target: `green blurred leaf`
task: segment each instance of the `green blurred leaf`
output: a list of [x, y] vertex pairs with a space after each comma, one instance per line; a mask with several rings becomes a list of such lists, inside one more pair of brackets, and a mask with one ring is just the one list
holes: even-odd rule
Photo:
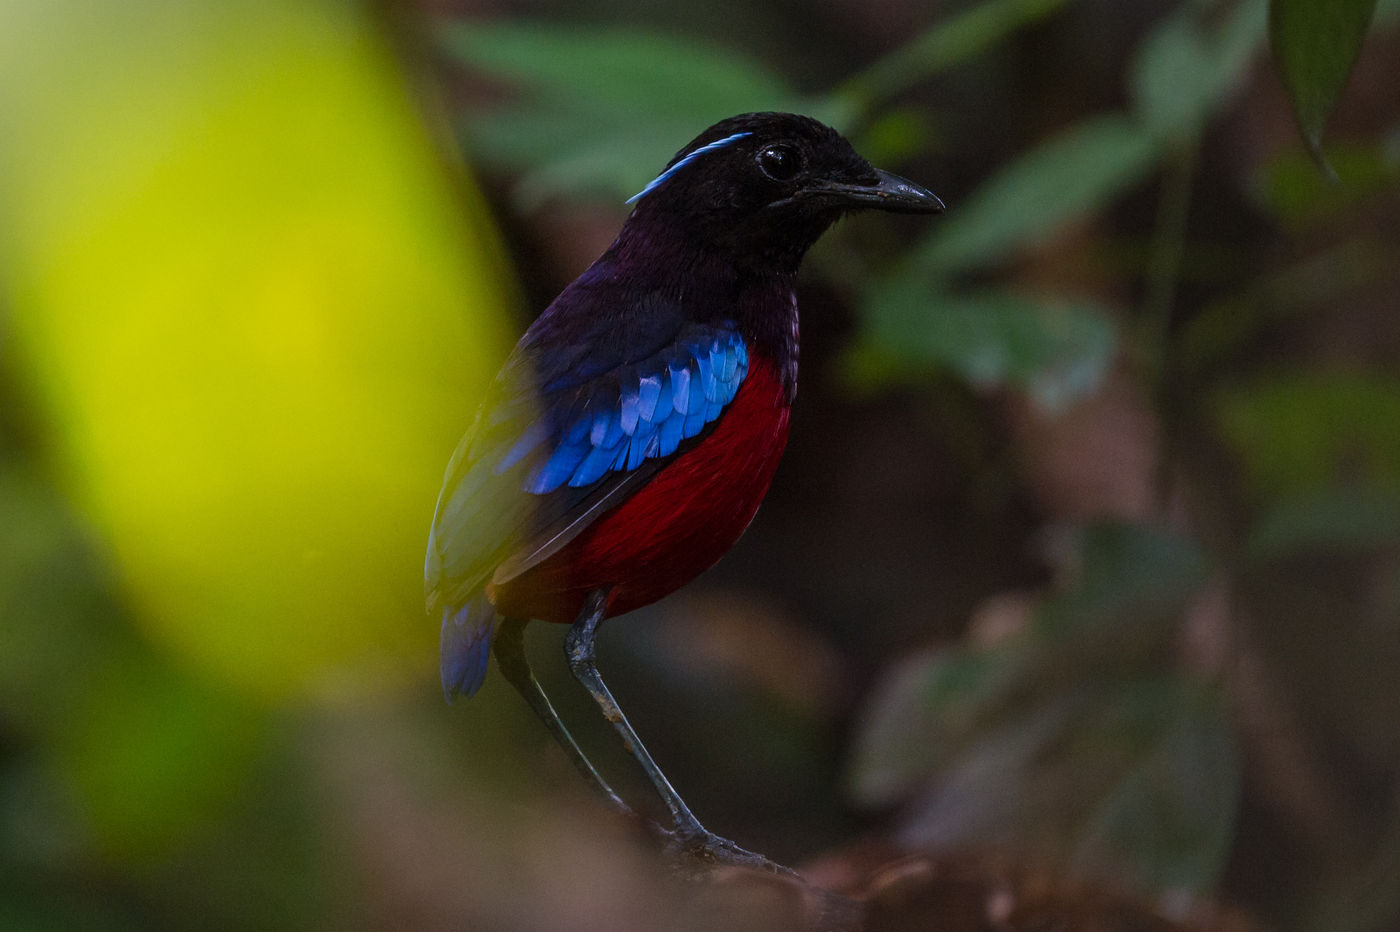
[[1225, 391], [1215, 399], [1216, 418], [1224, 438], [1240, 459], [1255, 494], [1263, 498], [1306, 495], [1323, 488], [1358, 484], [1389, 492], [1400, 492], [1400, 380], [1390, 374], [1344, 371], [1325, 372], [1291, 372]]
[[1270, 37], [1276, 65], [1289, 94], [1305, 140], [1314, 154], [1320, 154], [1322, 137], [1327, 120], [1334, 109], [1358, 56], [1376, 7], [1376, 0], [1270, 0]]
[[[108, 590], [89, 541], [54, 490], [40, 480], [33, 470], [0, 457], [0, 582], [0, 618], [5, 619], [0, 636], [0, 718], [19, 734], [36, 734], [63, 728], [70, 723], [72, 682], [132, 659], [132, 634], [122, 625], [127, 613]], [[104, 620], [100, 627], [92, 624], [93, 617]]]
[[[1044, 858], [1065, 860], [1064, 840], [1070, 838], [1086, 813], [1093, 790], [1088, 789], [1094, 774], [1088, 761], [1078, 759], [1080, 784], [1067, 784], [1063, 767], [1051, 768], [1057, 749], [1072, 738], [1076, 720], [1099, 702], [1088, 695], [1041, 694], [1035, 704], [1024, 704], [998, 718], [988, 718], [946, 764], [924, 772], [911, 805], [904, 813], [895, 838], [911, 847], [993, 846], [1035, 850]], [[911, 736], [911, 741], [921, 741], [924, 736]]]
[[1173, 620], [1205, 581], [1207, 570], [1206, 558], [1195, 541], [1164, 529], [1123, 522], [1106, 522], [1089, 525], [1079, 531], [1078, 556], [1071, 585], [1043, 607], [1036, 621], [1050, 634], [1086, 633], [1097, 638], [1106, 629], [1116, 627], [1133, 638], [1150, 633], [1150, 626]]
[[237, 695], [174, 670], [149, 663], [128, 665], [82, 685], [68, 729], [54, 736], [62, 777], [75, 795], [100, 848], [124, 860], [161, 856], [193, 834], [208, 829], [245, 788], [250, 767], [262, 739], [263, 713]]
[[1287, 151], [1267, 162], [1252, 186], [1257, 200], [1277, 218], [1295, 229], [1300, 229], [1345, 216], [1374, 201], [1377, 195], [1400, 183], [1400, 154], [1387, 151], [1384, 145], [1341, 143], [1329, 147], [1328, 162], [1334, 173], [1336, 184], [1319, 174], [1314, 161], [1300, 150]]
[[1307, 496], [1287, 498], [1272, 505], [1252, 528], [1245, 549], [1250, 558], [1257, 561], [1277, 560], [1300, 554], [1323, 552], [1333, 554], [1367, 550], [1400, 542], [1400, 493], [1363, 489], [1331, 489]]
[[1078, 537], [1076, 565], [1024, 629], [994, 646], [927, 653], [901, 663], [874, 692], [859, 729], [850, 772], [850, 790], [861, 804], [884, 807], [914, 799], [900, 838], [913, 845], [1002, 844], [1033, 848], [1068, 865], [1093, 868], [1155, 888], [1207, 889], [1218, 875], [1230, 836], [1239, 777], [1232, 741], [1214, 690], [1192, 679], [1161, 674], [1161, 651], [1175, 638], [1176, 624], [1205, 581], [1206, 560], [1194, 541], [1161, 529], [1121, 523], [1087, 526]]
[[1125, 115], [1108, 115], [1086, 121], [1041, 144], [992, 176], [967, 202], [955, 205], [933, 234], [918, 247], [910, 262], [933, 275], [945, 275], [994, 262], [1010, 251], [1038, 239], [1074, 217], [1093, 210], [1145, 177], [1160, 155], [1156, 139]]
[[441, 31], [443, 46], [462, 64], [519, 88], [520, 98], [465, 119], [468, 149], [488, 163], [521, 175], [521, 206], [532, 207], [549, 196], [605, 195], [622, 199], [636, 192], [666, 164], [674, 153], [706, 126], [733, 114], [757, 110], [798, 110], [829, 120], [840, 116], [802, 99], [778, 76], [735, 53], [690, 40], [636, 30], [589, 28], [541, 23], [458, 24]]
[[1014, 31], [1039, 21], [1064, 6], [1067, 0], [987, 0], [935, 25], [842, 85], [834, 95], [859, 101], [858, 106], [867, 106], [875, 100], [888, 97], [923, 79], [981, 54]]
[[861, 129], [852, 141], [859, 152], [874, 165], [892, 165], [901, 163], [922, 152], [927, 152], [943, 143], [928, 111], [922, 108], [909, 107], [891, 110]]
[[60, 488], [95, 535], [145, 635], [195, 670], [268, 696], [292, 696], [353, 671], [361, 683], [423, 669], [435, 642], [422, 612], [421, 551], [426, 520], [447, 458], [501, 355], [506, 269], [484, 206], [468, 178], [448, 179], [412, 95], [364, 9], [336, 4], [282, 4], [264, 0], [220, 4], [88, 3], [27, 5], [0, 27], [0, 137], [5, 139], [0, 195], [9, 224], [0, 240], [0, 301], [14, 305], [6, 346]]
[[443, 46], [464, 64], [553, 100], [575, 102], [599, 109], [617, 108], [639, 122], [653, 115], [682, 112], [722, 118], [747, 109], [764, 109], [754, 102], [792, 98], [790, 87], [766, 69], [732, 52], [698, 42], [646, 31], [511, 21], [455, 25], [442, 31]]
[[878, 285], [863, 302], [865, 330], [853, 364], [874, 372], [947, 368], [978, 387], [1011, 387], [1028, 391], [1035, 401], [1048, 409], [1062, 407], [1096, 388], [1106, 371], [1116, 348], [1115, 330], [1106, 311], [1088, 304], [1036, 299], [1009, 293], [954, 295], [931, 290], [918, 276], [892, 277]]
[[1096, 801], [1070, 859], [1073, 866], [1105, 876], [1117, 876], [1149, 889], [1205, 893], [1214, 886], [1223, 869], [1232, 838], [1239, 787], [1240, 764], [1219, 692], [1179, 678], [1165, 678], [1127, 686], [1105, 710], [1107, 714], [1079, 738], [1099, 746], [1117, 744], [1129, 760], [1109, 792]]
[[1166, 139], [1197, 132], [1212, 111], [1237, 87], [1244, 70], [1265, 34], [1265, 0], [1243, 2], [1220, 27], [1207, 35], [1200, 22], [1199, 8], [1187, 4], [1155, 28], [1140, 48], [1133, 62], [1130, 84], [1138, 115], [1153, 134]]
[[551, 198], [561, 196], [581, 196], [591, 193], [616, 199], [619, 206], [630, 196], [643, 188], [651, 176], [642, 165], [652, 165], [659, 172], [678, 148], [694, 134], [693, 128], [687, 134], [677, 125], [675, 134], [659, 138], [651, 133], [628, 128], [607, 139], [597, 139], [574, 136], [568, 152], [540, 162], [537, 168], [522, 175], [515, 193], [515, 202], [518, 208], [528, 212], [538, 209]]
[[59, 930], [82, 930], [86, 932], [136, 932], [150, 927], [127, 913], [112, 897], [96, 890], [79, 891], [69, 884], [58, 891], [40, 891], [31, 887], [14, 889], [9, 882], [0, 883], [0, 927], [10, 932], [55, 932]]
[[857, 736], [851, 768], [850, 792], [863, 806], [884, 807], [897, 803], [927, 781], [929, 774], [953, 765], [967, 743], [988, 716], [989, 708], [1022, 678], [1024, 652], [1005, 649], [993, 651], [953, 651], [923, 654], [907, 659], [890, 671], [873, 695]]
[[[1209, 367], [1227, 365], [1232, 354], [1254, 343], [1289, 320], [1321, 306], [1337, 306], [1349, 297], [1390, 279], [1394, 262], [1394, 250], [1390, 244], [1365, 237], [1354, 237], [1331, 249], [1248, 284], [1242, 291], [1213, 300], [1181, 327], [1177, 353], [1187, 372], [1194, 374]], [[1308, 174], [1316, 180], [1316, 172], [1309, 167]]]
[[[890, 706], [875, 709], [863, 738], [853, 785], [861, 803], [883, 805], [914, 796], [897, 837], [910, 847], [999, 845], [1032, 850], [1067, 867], [1153, 890], [1207, 892], [1218, 881], [1232, 839], [1239, 784], [1239, 761], [1218, 691], [1190, 678], [1144, 671], [1136, 675], [1099, 670], [1091, 676], [1047, 690], [1043, 682], [1022, 687], [1019, 705], [981, 716], [975, 728], [937, 727], [941, 707], [925, 702], [922, 721]], [[955, 655], [925, 661], [922, 679], [917, 665], [901, 671], [903, 696], [882, 689], [880, 701], [927, 697], [965, 658]]]

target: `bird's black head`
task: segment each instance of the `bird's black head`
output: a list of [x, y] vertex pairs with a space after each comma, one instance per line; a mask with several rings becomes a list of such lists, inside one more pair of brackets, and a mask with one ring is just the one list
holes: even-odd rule
[[674, 157], [665, 170], [631, 201], [636, 206], [628, 225], [658, 234], [658, 226], [673, 228], [697, 247], [721, 249], [732, 256], [775, 267], [795, 269], [805, 251], [842, 213], [869, 208], [900, 212], [932, 213], [944, 209], [940, 200], [921, 186], [874, 168], [834, 129], [807, 117], [783, 113], [750, 113], [726, 119], [704, 131]]

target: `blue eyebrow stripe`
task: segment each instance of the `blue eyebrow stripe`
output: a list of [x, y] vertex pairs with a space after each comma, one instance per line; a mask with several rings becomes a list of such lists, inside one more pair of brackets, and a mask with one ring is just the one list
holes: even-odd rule
[[644, 187], [641, 191], [628, 199], [625, 203], [630, 205], [637, 201], [670, 178], [678, 171], [704, 153], [724, 147], [742, 138], [752, 135], [751, 131], [743, 131], [707, 144], [696, 149], [667, 169]]

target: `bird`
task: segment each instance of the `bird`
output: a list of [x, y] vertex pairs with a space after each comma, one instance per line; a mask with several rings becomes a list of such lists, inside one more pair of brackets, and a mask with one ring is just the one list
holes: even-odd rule
[[814, 119], [792, 113], [754, 112], [722, 119], [681, 148], [657, 176], [627, 202], [632, 210], [608, 249], [556, 297], [525, 331], [486, 392], [475, 419], [450, 460], [432, 520], [424, 568], [428, 613], [441, 616], [441, 678], [447, 701], [479, 690], [493, 653], [500, 671], [537, 714], [586, 778], [621, 812], [636, 814], [596, 770], [563, 723], [528, 664], [522, 631], [531, 619], [570, 625], [564, 641], [568, 665], [649, 779], [669, 813], [669, 827], [651, 823], [672, 853], [708, 864], [735, 864], [782, 872], [784, 867], [705, 829], [648, 753], [597, 670], [595, 637], [601, 623], [672, 594], [719, 560], [743, 534], [760, 507], [786, 444], [797, 383], [799, 328], [794, 280], [804, 254], [837, 219], [856, 210], [939, 213], [944, 203], [923, 186], [871, 166], [838, 131]]

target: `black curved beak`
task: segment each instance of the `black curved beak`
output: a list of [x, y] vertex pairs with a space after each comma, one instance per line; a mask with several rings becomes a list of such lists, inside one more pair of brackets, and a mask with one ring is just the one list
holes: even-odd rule
[[835, 201], [842, 206], [857, 209], [864, 208], [903, 213], [938, 213], [945, 209], [943, 202], [926, 188], [894, 174], [876, 169], [878, 180], [875, 185], [860, 185], [820, 180], [808, 185], [800, 192], [800, 196], [817, 196]]

